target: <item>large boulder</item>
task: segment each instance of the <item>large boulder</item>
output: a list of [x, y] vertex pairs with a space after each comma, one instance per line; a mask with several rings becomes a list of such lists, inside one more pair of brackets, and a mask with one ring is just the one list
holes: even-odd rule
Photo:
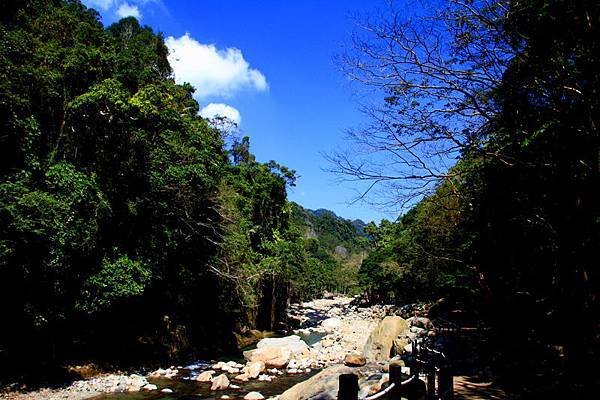
[[349, 373], [354, 373], [354, 369], [341, 365], [336, 365], [325, 369], [307, 380], [301, 382], [290, 388], [278, 397], [278, 400], [329, 400], [333, 400], [337, 399], [338, 383], [340, 374]]
[[291, 335], [286, 337], [276, 338], [268, 338], [260, 340], [257, 345], [257, 349], [268, 347], [277, 347], [287, 349], [293, 353], [297, 355], [302, 354], [302, 352], [309, 349], [308, 345], [297, 335]]
[[364, 347], [363, 353], [368, 360], [379, 361], [385, 361], [390, 358], [394, 341], [398, 336], [403, 335], [408, 331], [409, 327], [407, 321], [398, 316], [387, 316], [381, 320], [369, 337]]
[[299, 336], [295, 335], [279, 338], [269, 338], [261, 340], [257, 345], [257, 348], [243, 353], [246, 360], [250, 362], [263, 362], [266, 366], [278, 368], [284, 367], [289, 361], [292, 356], [306, 355], [310, 354], [310, 348]]
[[270, 367], [279, 368], [285, 367], [288, 363], [292, 354], [290, 350], [277, 347], [264, 347], [244, 352], [243, 354], [246, 360], [252, 363], [261, 362]]

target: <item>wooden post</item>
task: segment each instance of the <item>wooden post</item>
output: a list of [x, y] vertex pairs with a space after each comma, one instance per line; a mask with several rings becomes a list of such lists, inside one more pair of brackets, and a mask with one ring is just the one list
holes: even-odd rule
[[393, 363], [389, 365], [389, 382], [390, 384], [394, 383], [395, 384], [394, 388], [390, 391], [389, 396], [389, 400], [400, 400], [403, 392], [401, 385], [402, 380], [402, 367], [401, 365]]
[[359, 385], [358, 384], [358, 375], [351, 373], [349, 374], [340, 374], [339, 379], [338, 400], [358, 400]]
[[453, 377], [451, 369], [449, 365], [445, 364], [440, 367], [438, 375], [438, 390], [440, 399], [445, 400], [453, 400]]
[[422, 355], [418, 345], [416, 343], [413, 343], [412, 363], [410, 365], [410, 369], [411, 375], [418, 375], [421, 371], [422, 367], [421, 363], [422, 357]]
[[430, 363], [428, 363], [426, 372], [427, 376], [427, 399], [430, 400], [435, 400], [436, 396], [436, 390], [435, 383], [436, 379], [435, 366], [431, 361]]

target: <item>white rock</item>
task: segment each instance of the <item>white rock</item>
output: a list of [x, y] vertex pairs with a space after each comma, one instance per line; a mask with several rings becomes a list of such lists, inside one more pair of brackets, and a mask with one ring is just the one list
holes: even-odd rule
[[290, 335], [290, 336], [278, 338], [265, 338], [258, 342], [257, 347], [259, 349], [266, 347], [276, 347], [288, 349], [290, 351], [295, 354], [300, 354], [308, 349], [308, 345], [297, 335]]
[[149, 391], [156, 390], [159, 388], [154, 384], [152, 384], [148, 383], [142, 387], [142, 391], [143, 390]]
[[243, 373], [243, 374], [238, 375], [233, 378], [234, 380], [242, 382], [247, 382], [250, 378], [248, 374], [247, 373]]
[[221, 361], [213, 365], [212, 366], [211, 368], [214, 370], [220, 370], [227, 364]]
[[338, 318], [332, 317], [334, 318], [328, 318], [321, 322], [321, 326], [325, 329], [331, 331], [337, 329], [342, 326], [342, 321]]
[[251, 391], [253, 392], [250, 392], [244, 396], [244, 400], [262, 400], [266, 398], [260, 393], [255, 391]]
[[261, 361], [256, 361], [258, 362], [248, 362], [246, 366], [244, 369], [245, 373], [248, 374], [249, 378], [253, 379], [257, 378], [260, 374], [262, 372], [265, 370], [265, 363]]
[[160, 391], [163, 393], [170, 394], [168, 393], [173, 393], [173, 390], [169, 388], [164, 388]]
[[211, 390], [223, 390], [228, 388], [230, 383], [229, 380], [225, 374], [222, 374], [212, 379], [212, 383]]
[[207, 382], [211, 381], [213, 376], [215, 373], [215, 371], [213, 370], [208, 370], [201, 373], [197, 376], [195, 380], [201, 382]]

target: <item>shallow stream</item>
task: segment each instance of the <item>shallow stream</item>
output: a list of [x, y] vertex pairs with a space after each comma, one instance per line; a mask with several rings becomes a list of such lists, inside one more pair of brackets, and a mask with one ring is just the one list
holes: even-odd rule
[[[249, 391], [257, 391], [267, 398], [274, 395], [280, 394], [293, 385], [307, 379], [319, 371], [314, 371], [310, 373], [290, 375], [284, 374], [273, 378], [271, 382], [254, 380], [239, 383], [234, 381], [231, 382], [241, 387], [240, 389], [229, 389], [218, 391], [210, 391], [211, 382], [198, 382], [189, 378], [197, 375], [202, 369], [191, 371], [183, 369], [175, 379], [149, 379], [150, 383], [158, 385], [158, 390], [150, 392], [144, 392], [126, 393], [101, 395], [93, 398], [93, 400], [161, 400], [176, 399], [180, 400], [187, 399], [219, 399], [224, 395], [228, 395], [230, 399], [242, 399]], [[159, 391], [164, 388], [170, 388], [174, 393], [166, 394]]]
[[[229, 389], [218, 391], [210, 391], [211, 382], [199, 382], [194, 379], [198, 374], [210, 368], [213, 363], [199, 362], [180, 369], [178, 375], [174, 379], [158, 378], [149, 378], [148, 381], [158, 386], [158, 390], [152, 391], [143, 391], [131, 393], [113, 393], [94, 397], [93, 400], [149, 400], [220, 399], [224, 395], [228, 395], [230, 399], [242, 399], [248, 392], [255, 391], [260, 392], [265, 398], [280, 394], [292, 386], [311, 377], [319, 371], [314, 370], [309, 373], [293, 374], [274, 375], [272, 381], [265, 381], [251, 380], [247, 382], [237, 382], [232, 380], [233, 375], [227, 374], [232, 384], [240, 386], [240, 389]], [[298, 334], [309, 346], [318, 342], [326, 333], [311, 332], [307, 334]], [[174, 393], [161, 393], [160, 390], [166, 388], [172, 389]], [[241, 350], [250, 350], [256, 347], [255, 344]], [[234, 358], [226, 359], [243, 362]]]

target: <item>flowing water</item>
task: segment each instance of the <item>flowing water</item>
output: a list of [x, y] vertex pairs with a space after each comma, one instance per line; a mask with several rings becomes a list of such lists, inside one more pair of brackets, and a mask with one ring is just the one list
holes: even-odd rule
[[[253, 380], [246, 382], [239, 383], [234, 381], [232, 383], [239, 385], [241, 389], [229, 389], [218, 391], [210, 391], [211, 382], [198, 382], [191, 379], [204, 369], [192, 371], [183, 369], [179, 375], [173, 379], [149, 379], [150, 383], [156, 384], [159, 390], [150, 392], [120, 393], [101, 395], [93, 398], [93, 400], [168, 400], [176, 399], [178, 400], [191, 399], [219, 399], [224, 395], [228, 395], [230, 399], [242, 399], [249, 391], [258, 391], [267, 398], [274, 395], [280, 394], [293, 385], [307, 379], [319, 371], [313, 371], [310, 373], [290, 375], [285, 374], [274, 377], [271, 382]], [[174, 393], [166, 394], [159, 391], [164, 388], [168, 388], [173, 389]]]
[[[242, 399], [248, 392], [255, 391], [260, 392], [265, 398], [280, 394], [292, 386], [311, 377], [319, 371], [314, 370], [309, 373], [295, 374], [274, 375], [273, 380], [269, 382], [265, 381], [251, 380], [247, 382], [237, 382], [232, 380], [231, 383], [240, 386], [240, 389], [229, 389], [218, 391], [210, 391], [211, 382], [197, 382], [194, 378], [200, 373], [210, 368], [213, 363], [199, 362], [180, 369], [178, 375], [174, 379], [158, 378], [149, 378], [148, 381], [158, 386], [158, 390], [149, 392], [144, 391], [132, 393], [118, 393], [102, 395], [93, 398], [93, 400], [150, 400], [219, 399], [225, 394], [231, 399]], [[321, 340], [325, 333], [311, 332], [307, 334], [298, 334], [309, 346]], [[172, 389], [174, 393], [161, 393], [160, 390], [166, 388]], [[241, 350], [250, 350], [256, 347], [255, 344]], [[225, 361], [231, 360], [243, 362], [241, 359], [229, 358]], [[230, 381], [233, 376], [228, 374]], [[219, 374], [218, 370], [215, 376]]]

